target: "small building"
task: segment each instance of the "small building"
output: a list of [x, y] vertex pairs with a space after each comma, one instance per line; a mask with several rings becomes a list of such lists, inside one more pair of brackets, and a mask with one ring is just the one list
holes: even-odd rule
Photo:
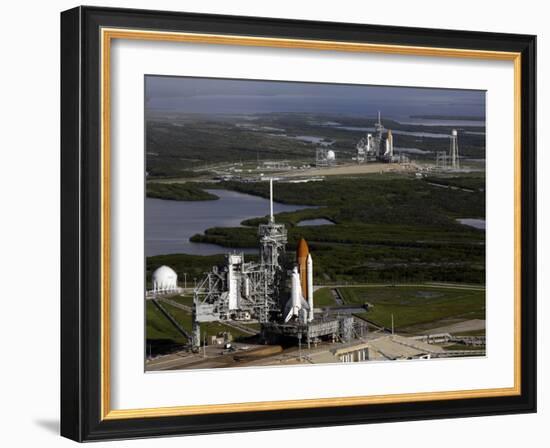
[[410, 359], [428, 359], [433, 356], [437, 356], [445, 353], [445, 349], [436, 345], [430, 344], [419, 340], [398, 335], [388, 335], [369, 341], [369, 360], [387, 360]]
[[446, 352], [442, 347], [424, 342], [416, 338], [405, 337], [398, 335], [385, 335], [362, 341], [357, 341], [341, 345], [331, 350], [332, 355], [339, 361], [345, 363], [366, 361], [381, 360], [416, 359], [430, 359], [432, 356], [437, 357], [442, 355]]

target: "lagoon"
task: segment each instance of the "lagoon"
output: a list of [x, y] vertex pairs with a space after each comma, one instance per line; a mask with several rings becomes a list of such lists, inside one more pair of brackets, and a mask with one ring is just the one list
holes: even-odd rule
[[460, 219], [456, 220], [461, 224], [465, 225], [481, 230], [485, 230], [486, 228], [486, 223], [485, 219], [464, 218]]
[[313, 219], [303, 220], [297, 223], [298, 228], [299, 227], [304, 226], [313, 226], [330, 225], [334, 225], [334, 222], [324, 218], [315, 218], [317, 219]]
[[[205, 190], [218, 196], [219, 200], [203, 201], [177, 201], [149, 198], [145, 198], [145, 256], [179, 253], [198, 255], [208, 255], [224, 253], [234, 250], [247, 253], [258, 253], [258, 248], [229, 248], [207, 243], [196, 243], [189, 241], [190, 237], [198, 233], [203, 233], [206, 229], [214, 227], [238, 227], [246, 219], [265, 216], [269, 213], [269, 200], [256, 196], [226, 190], [211, 189]], [[274, 202], [274, 213], [293, 211], [312, 207], [300, 205], [289, 205]]]

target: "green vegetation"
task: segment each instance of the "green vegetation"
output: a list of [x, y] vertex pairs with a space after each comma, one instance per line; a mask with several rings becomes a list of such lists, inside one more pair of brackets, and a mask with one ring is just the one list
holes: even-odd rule
[[156, 354], [169, 352], [178, 347], [187, 343], [186, 339], [156, 307], [151, 301], [146, 301], [146, 348], [147, 354]]
[[467, 320], [472, 319], [485, 319], [485, 292], [481, 290], [455, 289], [446, 288], [406, 286], [376, 286], [372, 287], [348, 287], [338, 288], [346, 304], [360, 304], [368, 303], [374, 306], [366, 312], [357, 315], [387, 328], [391, 327], [391, 315], [394, 314], [394, 326], [396, 330], [402, 330], [412, 326], [435, 322], [445, 319]]
[[446, 186], [467, 189], [477, 191], [483, 191], [485, 188], [485, 177], [484, 173], [474, 173], [472, 174], [455, 176], [451, 175], [443, 176], [431, 176], [423, 179], [424, 181]]
[[173, 344], [184, 344], [186, 341], [185, 337], [178, 332], [176, 328], [172, 325], [155, 305], [152, 301], [146, 301], [146, 308], [147, 330], [147, 338], [153, 340], [157, 340], [170, 339]]
[[220, 199], [215, 195], [201, 189], [190, 183], [147, 183], [146, 192], [147, 197], [181, 201], [194, 201], [215, 200]]
[[[235, 338], [247, 337], [248, 335], [232, 327], [224, 325], [223, 323], [203, 323], [201, 326], [201, 331], [203, 335], [206, 333], [212, 335], [225, 331], [230, 331]], [[181, 324], [183, 328], [190, 332], [191, 332], [191, 314], [182, 309], [163, 302], [163, 307]], [[193, 306], [193, 298], [190, 294], [186, 296], [180, 296], [170, 297], [169, 300], [175, 302], [191, 307]], [[260, 325], [256, 323], [252, 323], [240, 322], [241, 326], [259, 330]]]
[[263, 158], [295, 159], [303, 157], [311, 157], [314, 153], [314, 147], [309, 143], [276, 135], [270, 128], [258, 132], [241, 120], [224, 116], [206, 116], [183, 114], [181, 115], [155, 116], [147, 121], [146, 132], [147, 158], [147, 169], [151, 177], [164, 177], [179, 176], [187, 171], [199, 168], [208, 169], [207, 164], [213, 161], [223, 162]]
[[202, 242], [216, 244], [228, 247], [243, 248], [258, 247], [258, 242], [257, 229], [249, 227], [250, 228], [238, 227], [233, 228], [219, 227], [215, 227], [206, 230], [204, 234], [199, 234], [193, 235], [190, 239], [190, 241], [199, 243]]
[[314, 306], [315, 308], [319, 307], [323, 307], [335, 305], [335, 302], [330, 288], [321, 288], [314, 292]]
[[[290, 204], [299, 204], [329, 207], [323, 211], [323, 215], [334, 222], [375, 223], [394, 223], [436, 225], [445, 225], [448, 229], [455, 225], [454, 218], [465, 216], [485, 217], [485, 195], [478, 191], [470, 192], [442, 188], [429, 184], [431, 177], [424, 178], [425, 181], [401, 174], [370, 174], [356, 177], [331, 177], [322, 182], [312, 182], [299, 184], [285, 183], [278, 183], [274, 193], [274, 199], [279, 202]], [[219, 186], [227, 189], [269, 198], [269, 185], [265, 182], [246, 183], [240, 182], [224, 182]], [[484, 177], [468, 175], [460, 178], [471, 179], [484, 183]], [[445, 177], [437, 176], [440, 183]], [[456, 181], [457, 176], [449, 176]]]
[[172, 301], [179, 303], [179, 304], [191, 307], [193, 304], [193, 295], [191, 294], [184, 294], [180, 295], [176, 295], [168, 298]]
[[163, 302], [162, 306], [181, 326], [185, 329], [190, 332], [191, 330], [192, 320], [191, 313], [185, 311], [180, 308], [171, 305], [167, 303]]
[[[232, 327], [227, 326], [221, 323], [203, 323], [201, 326], [201, 336], [215, 335], [219, 333], [229, 331], [233, 336], [236, 339], [249, 336], [244, 333]], [[192, 322], [191, 313], [166, 303], [162, 303], [163, 306], [181, 326], [189, 332], [192, 330]]]
[[[375, 174], [349, 178], [328, 178], [324, 181], [299, 184], [279, 183], [275, 191], [275, 200], [284, 203], [314, 205], [319, 207], [278, 214], [276, 220], [287, 225], [289, 241], [287, 249], [290, 253], [301, 237], [306, 239], [315, 258], [314, 277], [324, 284], [348, 282], [357, 283], [421, 281], [438, 281], [482, 284], [485, 280], [485, 231], [457, 223], [456, 218], [485, 218], [485, 194], [477, 188], [468, 191], [439, 187], [410, 176], [389, 174]], [[267, 216], [243, 221], [246, 227], [226, 228], [212, 228], [191, 238], [195, 242], [212, 243], [228, 247], [258, 247], [257, 224], [267, 222]], [[268, 198], [268, 186], [266, 182], [249, 183], [225, 182], [220, 185], [228, 189]], [[436, 181], [456, 184], [463, 183], [471, 187], [484, 185], [484, 177], [479, 175], [449, 176], [438, 175]], [[297, 227], [300, 220], [322, 218], [331, 220], [335, 225]]]
[[437, 120], [453, 120], [474, 121], [485, 121], [485, 116], [459, 115], [411, 115], [410, 118], [430, 119]]
[[[148, 173], [153, 179], [158, 180], [169, 180], [178, 178], [182, 178], [188, 180], [195, 180], [199, 178], [211, 178], [214, 174], [214, 173], [205, 169], [189, 170], [184, 169], [180, 169], [176, 172], [174, 171], [168, 166], [163, 170], [159, 170], [157, 164], [157, 170], [153, 173]], [[166, 170], [166, 173], [161, 172]]]

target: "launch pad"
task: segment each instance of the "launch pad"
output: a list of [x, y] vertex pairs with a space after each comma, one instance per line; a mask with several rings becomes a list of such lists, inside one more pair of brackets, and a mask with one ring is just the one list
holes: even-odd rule
[[386, 129], [382, 124], [380, 111], [378, 114], [378, 121], [374, 124], [375, 134], [368, 134], [357, 143], [356, 148], [356, 160], [359, 164], [367, 162], [380, 162], [389, 163], [404, 162], [400, 156], [395, 156], [394, 153], [393, 138], [391, 130], [387, 130], [387, 137], [384, 141], [383, 134]]
[[194, 290], [192, 314], [192, 347], [197, 350], [201, 344], [200, 323], [215, 322], [239, 324], [250, 322], [258, 322], [261, 328], [260, 337], [264, 343], [271, 342], [281, 338], [292, 338], [309, 344], [326, 337], [334, 342], [351, 340], [353, 333], [353, 318], [348, 316], [340, 317], [315, 316], [313, 298], [313, 260], [305, 239], [300, 239], [296, 252], [296, 262], [291, 262], [285, 254], [287, 239], [286, 226], [275, 222], [273, 214], [273, 184], [270, 178], [270, 216], [267, 224], [260, 224], [258, 228], [259, 246], [259, 262], [247, 262], [243, 253], [227, 253], [224, 266], [213, 266], [211, 271], [207, 273]]

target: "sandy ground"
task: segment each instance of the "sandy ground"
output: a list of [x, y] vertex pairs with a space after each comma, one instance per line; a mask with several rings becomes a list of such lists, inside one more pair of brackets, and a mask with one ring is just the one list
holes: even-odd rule
[[[146, 365], [146, 371], [171, 370], [189, 368], [203, 368], [226, 367], [234, 363], [233, 358], [237, 352], [227, 352], [222, 345], [209, 345], [204, 352], [202, 347], [198, 354], [184, 351], [166, 355], [162, 355], [152, 360], [147, 360]], [[238, 343], [231, 343], [235, 346], [244, 349], [241, 354], [254, 349], [266, 347], [261, 345]]]
[[[379, 173], [396, 172], [394, 173], [413, 172], [420, 168], [417, 164], [413, 163], [405, 164], [375, 163], [338, 165], [333, 167], [319, 168], [314, 168], [298, 170], [274, 171], [265, 175], [265, 178], [271, 177], [284, 178], [305, 178], [314, 177], [343, 175], [343, 176]], [[156, 183], [176, 183], [199, 182], [219, 182], [212, 179], [210, 175], [202, 177], [190, 178], [150, 179]], [[246, 176], [257, 176], [260, 171], [258, 170], [252, 173], [242, 173]]]
[[341, 165], [333, 167], [321, 168], [315, 168], [304, 170], [278, 172], [276, 176], [283, 177], [300, 177], [319, 176], [342, 175], [352, 175], [372, 173], [391, 172], [400, 172], [412, 170], [412, 165], [387, 164], [385, 163], [367, 163], [361, 165], [355, 164], [345, 165]]

